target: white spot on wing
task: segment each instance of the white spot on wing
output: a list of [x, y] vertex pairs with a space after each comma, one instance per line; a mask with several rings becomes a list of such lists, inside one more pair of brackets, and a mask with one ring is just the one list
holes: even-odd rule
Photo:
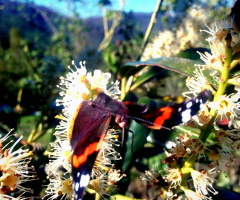
[[200, 109], [203, 109], [205, 105], [204, 104], [200, 104]]
[[88, 185], [90, 178], [89, 174], [84, 175], [83, 173], [81, 176], [80, 183], [80, 187], [86, 187]]
[[190, 108], [193, 104], [192, 102], [188, 102], [186, 105], [186, 108]]
[[77, 177], [80, 177], [80, 172], [78, 172], [77, 175]]
[[183, 107], [178, 108], [178, 112], [179, 112], [183, 109], [182, 108]]
[[185, 122], [189, 121], [191, 118], [191, 109], [188, 109], [182, 112], [182, 121]]
[[78, 194], [75, 194], [75, 199], [78, 199]]
[[199, 101], [198, 97], [197, 99], [196, 97], [195, 102], [198, 103]]
[[79, 189], [79, 185], [78, 181], [75, 185], [75, 191], [78, 191]]

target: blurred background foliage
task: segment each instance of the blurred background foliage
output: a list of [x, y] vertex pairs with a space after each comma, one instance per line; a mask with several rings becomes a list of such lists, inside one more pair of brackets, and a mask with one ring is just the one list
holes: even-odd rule
[[[49, 8], [39, 6], [32, 1], [25, 0], [0, 0], [0, 89], [1, 93], [0, 104], [0, 131], [6, 133], [13, 127], [18, 135], [24, 135], [25, 144], [34, 150], [34, 156], [33, 163], [40, 178], [35, 187], [35, 196], [42, 196], [45, 189], [39, 190], [47, 182], [44, 168], [48, 161], [46, 153], [50, 148], [48, 144], [54, 140], [54, 129], [58, 121], [55, 117], [62, 109], [56, 106], [55, 102], [59, 94], [59, 90], [56, 86], [59, 82], [59, 77], [63, 75], [68, 71], [68, 67], [73, 59], [77, 63], [82, 60], [86, 60], [88, 72], [97, 69], [112, 73], [113, 80], [121, 80], [122, 99], [143, 103], [151, 107], [165, 105], [170, 102], [182, 102], [181, 93], [186, 90], [185, 85], [186, 75], [193, 75], [193, 70], [188, 68], [200, 60], [196, 51], [209, 51], [207, 42], [203, 39], [204, 34], [199, 34], [199, 29], [204, 29], [204, 23], [211, 24], [214, 20], [223, 19], [230, 11], [231, 2], [224, 0], [199, 0], [195, 1], [183, 0], [166, 0], [162, 2], [157, 10], [157, 14], [153, 20], [153, 27], [147, 40], [143, 43], [145, 34], [148, 28], [152, 13], [146, 13], [124, 12], [124, 7], [120, 7], [119, 10], [112, 10], [107, 7], [113, 3], [109, 0], [90, 1], [82, 0], [66, 0], [72, 9], [72, 16], [66, 16]], [[138, 184], [137, 177], [148, 168], [149, 163], [157, 163], [160, 170], [163, 164], [159, 161], [164, 159], [162, 154], [166, 139], [174, 136], [167, 134], [155, 134], [148, 129], [141, 127], [137, 123], [132, 123], [129, 129], [141, 134], [135, 135], [134, 144], [134, 154], [131, 150], [131, 133], [127, 139], [126, 143], [121, 150], [124, 159], [116, 165], [125, 173], [129, 175], [120, 182], [121, 189], [118, 193], [137, 198], [150, 198]], [[83, 6], [90, 3], [102, 8], [103, 17], [92, 17], [83, 19], [75, 9], [76, 5]], [[224, 180], [220, 184], [236, 191], [239, 191], [238, 187]]]

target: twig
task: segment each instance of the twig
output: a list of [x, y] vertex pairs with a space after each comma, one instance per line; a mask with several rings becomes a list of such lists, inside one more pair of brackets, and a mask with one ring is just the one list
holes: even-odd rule
[[116, 27], [118, 26], [121, 19], [121, 15], [120, 17], [117, 13], [117, 16], [113, 19], [113, 23], [111, 27], [107, 33], [106, 32], [103, 40], [101, 43], [98, 48], [98, 51], [102, 51], [103, 50], [108, 46], [111, 41]]
[[149, 25], [146, 31], [141, 47], [141, 50], [140, 55], [139, 55], [137, 60], [140, 60], [147, 44], [149, 39], [149, 37], [155, 23], [158, 12], [159, 13], [163, 0], [158, 0], [157, 4], [153, 13], [151, 17], [151, 19], [149, 23]]

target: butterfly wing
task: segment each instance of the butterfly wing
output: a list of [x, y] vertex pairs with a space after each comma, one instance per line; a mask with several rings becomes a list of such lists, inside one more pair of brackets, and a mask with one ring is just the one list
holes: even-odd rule
[[173, 126], [175, 126], [181, 123], [189, 121], [191, 117], [197, 114], [201, 107], [209, 98], [211, 94], [211, 91], [207, 90], [203, 91], [198, 96], [186, 102], [184, 102], [179, 104], [175, 104], [157, 109], [151, 110], [137, 116], [139, 118], [132, 118], [136, 121], [142, 125], [150, 128], [159, 130], [160, 129], [164, 126], [169, 128]]
[[70, 123], [70, 127], [68, 133], [70, 144], [73, 150], [72, 163], [72, 173], [74, 193], [74, 200], [78, 200], [82, 199], [85, 188], [88, 184], [90, 179], [92, 168], [102, 144], [102, 142], [107, 131], [111, 118], [112, 117], [102, 110], [91, 105], [93, 103], [90, 101], [85, 101], [80, 104], [78, 108], [75, 112]]

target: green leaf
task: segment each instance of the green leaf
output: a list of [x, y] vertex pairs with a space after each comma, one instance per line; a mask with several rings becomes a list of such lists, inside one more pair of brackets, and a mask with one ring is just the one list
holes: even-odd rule
[[134, 65], [126, 65], [129, 63], [125, 64], [122, 66], [121, 67], [119, 70], [119, 75], [122, 77], [130, 77], [130, 76], [135, 74], [147, 66], [147, 65], [136, 66]]
[[201, 48], [202, 47], [198, 48], [191, 48], [183, 50], [178, 53], [176, 57], [185, 58], [193, 60], [201, 61], [200, 58], [199, 54], [197, 52], [203, 53], [206, 52], [211, 53], [211, 51], [210, 50], [206, 48]]
[[130, 90], [131, 91], [132, 91], [142, 84], [151, 80], [156, 77], [161, 78], [165, 77], [165, 76], [167, 72], [168, 71], [164, 70], [163, 69], [156, 66], [152, 66], [147, 72], [138, 77], [131, 87]]
[[[126, 152], [123, 163], [122, 170], [124, 172], [127, 170], [134, 160], [134, 157], [138, 152], [144, 145], [146, 143], [146, 139], [149, 133], [150, 129], [147, 128], [142, 126], [136, 122], [134, 121], [132, 121], [132, 122], [129, 129], [132, 131], [133, 131], [134, 137], [134, 141], [131, 133], [129, 133], [127, 142], [126, 143]], [[133, 141], [133, 146], [132, 145], [132, 139]], [[132, 148], [133, 148], [133, 152], [132, 153]]]
[[[202, 65], [205, 63], [194, 60], [182, 58], [168, 57], [159, 57], [161, 58], [156, 58], [150, 59], [146, 61], [142, 61], [130, 62], [123, 65], [121, 71], [121, 76], [124, 76], [124, 72], [127, 72], [127, 76], [129, 74], [134, 74], [134, 67], [137, 69], [135, 69], [138, 73], [139, 69], [144, 69], [144, 66], [157, 66], [167, 70], [173, 71], [189, 77], [195, 76], [195, 72], [194, 74], [195, 68], [196, 70], [195, 64], [200, 65], [198, 64]], [[218, 84], [213, 78], [210, 74], [209, 70], [204, 70], [203, 73], [207, 81], [214, 86], [217, 86]]]
[[[130, 133], [129, 133], [127, 142], [126, 143], [126, 155], [125, 153], [122, 169], [123, 173], [124, 172], [127, 170], [134, 160], [134, 158], [142, 148], [146, 142], [146, 139], [150, 131], [150, 129], [146, 128], [134, 121], [132, 121], [130, 126], [129, 129], [133, 132], [134, 136], [134, 138], [132, 138], [132, 134]], [[137, 102], [140, 104], [144, 103], [144, 104], [149, 106], [149, 110], [152, 106], [156, 105], [153, 100], [150, 99], [146, 97], [141, 99]], [[132, 146], [132, 142], [133, 140], [133, 144]], [[132, 151], [133, 148], [133, 153]]]
[[240, 75], [240, 69], [239, 64], [235, 66], [230, 72], [230, 77], [232, 78], [236, 77]]
[[138, 97], [132, 92], [128, 92], [125, 96], [123, 100], [124, 101], [137, 102], [138, 101]]
[[167, 57], [159, 57], [161, 58], [156, 58], [150, 59], [146, 61], [142, 61], [130, 62], [123, 65], [123, 67], [129, 66], [138, 68], [144, 66], [157, 66], [163, 68], [167, 70], [176, 71], [174, 72], [180, 73], [187, 76], [193, 76], [194, 74], [195, 67], [193, 66], [196, 64], [202, 64], [201, 62], [197, 62], [193, 60], [183, 58]]

